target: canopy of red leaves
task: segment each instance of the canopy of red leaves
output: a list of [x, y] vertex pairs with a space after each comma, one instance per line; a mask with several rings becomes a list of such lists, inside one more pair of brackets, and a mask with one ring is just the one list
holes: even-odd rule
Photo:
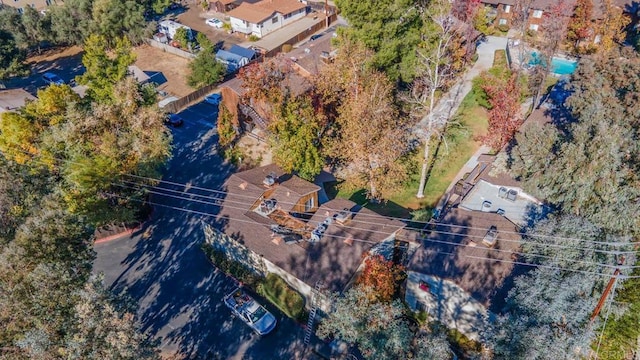
[[356, 284], [363, 287], [372, 301], [390, 302], [395, 294], [397, 286], [404, 278], [404, 266], [393, 264], [393, 261], [386, 261], [382, 255], [375, 255], [366, 258], [364, 270], [358, 279]]
[[517, 79], [517, 74], [513, 73], [506, 81], [502, 81], [489, 85], [483, 87], [489, 98], [489, 102], [492, 107], [488, 112], [489, 120], [489, 127], [487, 135], [484, 137], [483, 142], [495, 150], [499, 150], [512, 139], [522, 122], [520, 115], [520, 104], [519, 100], [520, 94], [520, 88]]

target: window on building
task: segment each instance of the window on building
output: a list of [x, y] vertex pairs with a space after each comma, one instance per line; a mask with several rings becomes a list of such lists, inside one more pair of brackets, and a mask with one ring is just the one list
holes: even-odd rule
[[539, 25], [537, 24], [531, 24], [529, 27], [530, 30], [534, 31], [538, 31], [539, 27]]
[[532, 17], [535, 18], [541, 18], [543, 14], [543, 11], [541, 10], [534, 10], [533, 13]]
[[509, 5], [505, 5], [504, 7], [504, 11], [505, 13], [509, 13], [511, 8], [511, 6]]
[[273, 18], [272, 19], [272, 23], [274, 24], [278, 22], [278, 17], [277, 16]]
[[285, 14], [284, 17], [284, 19], [287, 19], [291, 17], [292, 15], [290, 12], [289, 14]]
[[420, 312], [427, 311], [427, 305], [420, 301], [417, 301], [416, 304], [416, 311]]
[[314, 202], [314, 198], [312, 197], [305, 202], [305, 212], [309, 212], [313, 209], [315, 204]]
[[499, 25], [507, 25], [507, 19], [499, 19]]

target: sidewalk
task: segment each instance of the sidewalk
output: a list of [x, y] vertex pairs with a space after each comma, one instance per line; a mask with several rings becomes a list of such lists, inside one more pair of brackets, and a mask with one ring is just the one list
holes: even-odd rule
[[[487, 70], [493, 65], [494, 54], [496, 50], [506, 49], [507, 43], [507, 38], [491, 36], [487, 36], [485, 41], [478, 46], [476, 51], [478, 58], [473, 67], [466, 72], [460, 81], [457, 82], [439, 101], [434, 110], [434, 115], [442, 117], [451, 118], [457, 111], [462, 101], [472, 88], [472, 80], [479, 75], [482, 71]], [[429, 114], [427, 114], [415, 125], [413, 133], [423, 140], [426, 126], [429, 118]]]

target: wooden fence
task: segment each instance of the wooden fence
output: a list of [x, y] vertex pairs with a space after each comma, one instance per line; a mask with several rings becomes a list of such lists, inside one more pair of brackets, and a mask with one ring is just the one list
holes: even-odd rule
[[[273, 57], [282, 51], [283, 46], [287, 44], [293, 45], [303, 40], [313, 34], [324, 28], [325, 28], [327, 20], [325, 18], [307, 29], [286, 41], [279, 46], [264, 54], [265, 57]], [[337, 14], [334, 13], [328, 16], [330, 24], [337, 20]]]
[[175, 113], [179, 112], [188, 106], [188, 105], [201, 100], [205, 96], [217, 88], [218, 84], [214, 84], [212, 85], [208, 85], [194, 91], [179, 99], [168, 104], [163, 109], [168, 112]]
[[192, 59], [196, 57], [196, 55], [191, 53], [169, 45], [167, 44], [162, 43], [152, 39], [145, 39], [145, 42], [151, 46], [154, 47], [161, 49], [166, 52], [185, 58], [190, 59]]

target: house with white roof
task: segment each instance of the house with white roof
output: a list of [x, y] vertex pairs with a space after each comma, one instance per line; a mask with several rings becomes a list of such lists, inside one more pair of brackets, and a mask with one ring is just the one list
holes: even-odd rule
[[255, 3], [243, 2], [238, 7], [227, 12], [233, 31], [243, 33], [247, 35], [254, 35], [260, 38], [297, 20], [303, 18], [306, 14], [306, 5], [296, 0], [262, 0]]
[[405, 290], [405, 301], [412, 310], [425, 312], [444, 325], [456, 329], [472, 339], [479, 340], [489, 332], [493, 309], [500, 308], [509, 290], [509, 278], [514, 276], [514, 266], [518, 259], [522, 242], [521, 229], [545, 216], [550, 211], [543, 203], [523, 190], [519, 181], [494, 166], [495, 156], [481, 155], [475, 168], [457, 182], [438, 216], [425, 228], [407, 267], [407, 280]]

